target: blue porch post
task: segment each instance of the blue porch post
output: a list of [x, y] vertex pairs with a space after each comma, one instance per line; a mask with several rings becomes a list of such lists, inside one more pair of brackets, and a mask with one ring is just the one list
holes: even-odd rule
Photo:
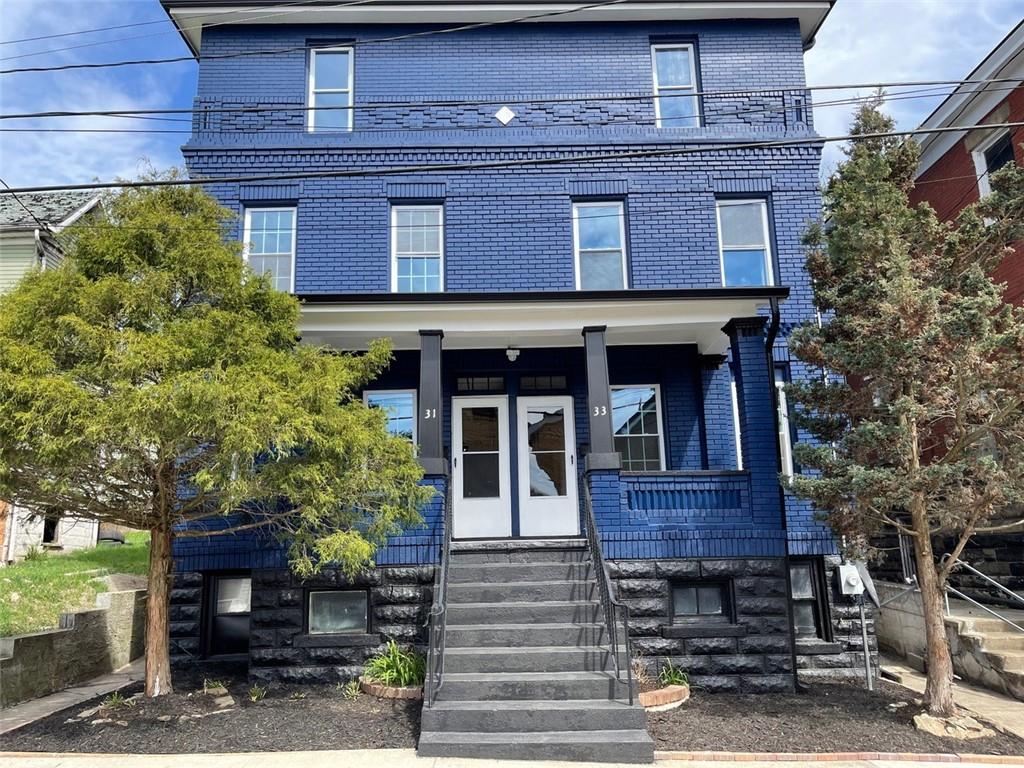
[[733, 359], [733, 375], [736, 383], [737, 403], [744, 468], [750, 473], [752, 515], [756, 525], [777, 529], [782, 526], [782, 517], [774, 394], [774, 373], [770, 370], [765, 350], [764, 329], [766, 319], [759, 317], [733, 318], [722, 330], [729, 336]]

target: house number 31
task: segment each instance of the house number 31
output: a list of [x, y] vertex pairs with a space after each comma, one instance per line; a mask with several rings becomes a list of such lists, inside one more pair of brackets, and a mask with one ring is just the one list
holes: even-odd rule
[[437, 413], [436, 409], [428, 408], [424, 411], [424, 420], [437, 419]]

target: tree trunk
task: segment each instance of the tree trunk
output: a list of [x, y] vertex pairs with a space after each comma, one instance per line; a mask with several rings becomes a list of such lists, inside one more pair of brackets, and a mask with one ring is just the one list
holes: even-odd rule
[[171, 555], [171, 532], [169, 527], [162, 525], [151, 528], [151, 534], [148, 579], [148, 592], [146, 616], [145, 671], [145, 693], [148, 698], [172, 693], [169, 656], [169, 585], [172, 560]]
[[924, 699], [930, 713], [937, 716], [947, 717], [955, 714], [956, 708], [953, 698], [953, 669], [944, 619], [944, 592], [936, 566], [927, 518], [924, 512], [923, 500], [915, 498], [910, 505], [915, 533], [915, 546], [918, 584], [921, 591], [923, 616], [925, 625], [927, 653], [927, 680]]

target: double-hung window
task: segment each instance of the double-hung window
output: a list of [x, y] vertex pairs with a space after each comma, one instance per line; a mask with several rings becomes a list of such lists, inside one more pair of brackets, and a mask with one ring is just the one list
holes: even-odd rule
[[386, 413], [388, 431], [393, 435], [406, 437], [414, 443], [416, 439], [416, 390], [369, 390], [364, 393], [364, 401], [367, 406], [381, 409]]
[[443, 291], [443, 207], [439, 205], [426, 205], [406, 206], [392, 206], [392, 292], [413, 293], [438, 292]]
[[663, 44], [652, 46], [652, 58], [656, 127], [695, 127], [700, 125], [700, 115], [697, 91], [697, 72], [694, 46], [690, 44]]
[[660, 394], [657, 385], [645, 386], [612, 386], [611, 394], [614, 448], [621, 456], [623, 469], [627, 471], [661, 471], [664, 467], [664, 450], [660, 417]]
[[773, 284], [772, 262], [769, 238], [767, 203], [763, 200], [730, 200], [717, 201], [717, 212], [722, 282], [724, 286], [764, 286]]
[[820, 560], [816, 559], [790, 561], [790, 579], [793, 610], [794, 632], [798, 638], [818, 638], [824, 640], [830, 640], [830, 629], [828, 625], [828, 610], [824, 592], [826, 587], [822, 573]]
[[607, 202], [573, 203], [573, 213], [576, 286], [578, 290], [618, 290], [626, 287], [626, 258], [624, 208], [623, 202]]
[[284, 292], [292, 292], [294, 282], [296, 208], [252, 208], [246, 210], [244, 224], [244, 256], [252, 270], [258, 274], [267, 274], [273, 287]]
[[972, 154], [978, 179], [979, 192], [980, 196], [984, 197], [991, 193], [990, 175], [1006, 165], [1014, 162], [1014, 149], [1010, 133], [1002, 133], [989, 138], [974, 150]]
[[349, 131], [352, 127], [353, 69], [353, 49], [347, 47], [316, 48], [310, 52], [310, 63], [307, 130], [312, 131]]

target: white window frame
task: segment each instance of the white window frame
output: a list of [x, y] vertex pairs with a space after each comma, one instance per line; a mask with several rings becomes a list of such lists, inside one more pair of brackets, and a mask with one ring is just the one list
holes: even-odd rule
[[[293, 225], [291, 233], [289, 286], [286, 292], [294, 295], [295, 289], [296, 260], [296, 235], [298, 227], [297, 210], [296, 206], [283, 206], [271, 207], [256, 206], [245, 208], [243, 232], [243, 261], [248, 265], [250, 256], [251, 240], [251, 213], [256, 212], [292, 212]], [[273, 254], [255, 254], [259, 255], [275, 255]]]
[[[749, 250], [763, 247], [765, 252], [766, 271], [767, 285], [775, 285], [775, 279], [773, 265], [773, 256], [768, 215], [768, 207], [767, 200], [759, 198], [716, 199], [716, 222], [718, 239], [721, 285], [726, 286], [724, 258], [726, 251]], [[735, 205], [749, 205], [756, 204], [761, 208], [762, 228], [764, 240], [763, 244], [733, 245], [726, 248], [723, 243], [721, 213], [721, 207]]]
[[741, 425], [739, 411], [737, 384], [733, 378], [730, 383], [735, 450], [737, 466], [738, 470], [744, 470], [742, 444]]
[[[397, 251], [397, 214], [399, 210], [437, 210], [439, 214], [439, 248], [437, 257], [439, 261], [439, 293], [445, 292], [445, 212], [443, 204], [392, 204], [390, 217], [391, 263], [391, 293], [398, 293], [398, 280], [397, 267], [399, 255]], [[408, 255], [403, 255], [403, 258], [414, 258]]]
[[[698, 95], [697, 67], [695, 46], [691, 43], [675, 43], [671, 44], [651, 44], [651, 59], [654, 96], [655, 126], [659, 129], [663, 127], [660, 106], [660, 98], [662, 91], [679, 92], [691, 92], [696, 105], [695, 114], [697, 127], [702, 126], [702, 120], [700, 99]], [[657, 52], [665, 50], [679, 50], [684, 48], [690, 52], [691, 86], [663, 86], [659, 84], [657, 60]], [[683, 126], [669, 126], [673, 127], [685, 127]]]
[[[1010, 133], [1009, 132], [989, 131], [989, 135], [973, 149], [971, 153], [977, 178], [979, 197], [983, 198], [991, 194], [991, 188], [985, 152]], [[1011, 148], [1012, 146], [1012, 134], [1011, 137]]]
[[[311, 49], [308, 61], [309, 72], [308, 76], [307, 111], [307, 131], [316, 132], [315, 119], [315, 94], [320, 93], [347, 93], [349, 97], [349, 109], [344, 110], [347, 116], [346, 127], [341, 130], [348, 131], [353, 130], [354, 82], [354, 49], [349, 46], [337, 46]], [[315, 82], [315, 58], [318, 53], [348, 53], [348, 89], [317, 89]]]
[[[656, 414], [659, 430], [658, 436], [659, 455], [659, 459], [661, 466], [661, 471], [667, 471], [667, 466], [665, 448], [665, 420], [662, 405], [661, 389], [660, 384], [639, 383], [635, 384], [619, 384], [610, 386], [610, 395], [618, 390], [640, 388], [652, 388], [655, 393]], [[650, 435], [644, 433], [641, 435], [634, 435], [634, 437], [649, 437]], [[613, 446], [615, 436], [613, 431]], [[610, 403], [614, 399], [610, 396]]]
[[[627, 268], [627, 249], [625, 227], [625, 215], [624, 202], [620, 200], [573, 202], [572, 214], [573, 225], [574, 273], [576, 290], [583, 290], [581, 286], [581, 255], [579, 225], [579, 209], [585, 208], [617, 206], [618, 210], [622, 279], [622, 290], [629, 289], [629, 278]], [[606, 251], [610, 249], [589, 249], [581, 252], [585, 253], [594, 250]]]
[[788, 399], [784, 389], [788, 382], [780, 376], [776, 369], [774, 381], [778, 399], [778, 434], [782, 474], [791, 481], [795, 473], [792, 441], [789, 416]]
[[375, 395], [396, 395], [407, 394], [412, 396], [412, 419], [413, 423], [412, 434], [412, 440], [413, 444], [418, 444], [418, 429], [417, 389], [374, 389], [363, 391], [363, 401], [365, 406], [370, 407], [369, 400], [370, 396]]

